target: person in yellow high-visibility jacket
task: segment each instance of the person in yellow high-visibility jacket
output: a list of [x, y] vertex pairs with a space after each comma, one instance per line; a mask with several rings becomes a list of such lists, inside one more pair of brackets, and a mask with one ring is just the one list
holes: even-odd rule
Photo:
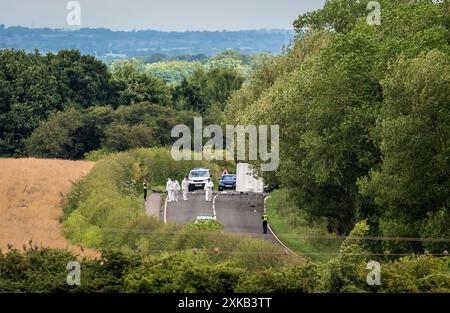
[[263, 234], [267, 234], [268, 226], [268, 216], [265, 212], [262, 216]]
[[148, 188], [148, 184], [147, 180], [144, 180], [143, 185], [144, 197], [144, 201], [146, 201], [147, 197]]

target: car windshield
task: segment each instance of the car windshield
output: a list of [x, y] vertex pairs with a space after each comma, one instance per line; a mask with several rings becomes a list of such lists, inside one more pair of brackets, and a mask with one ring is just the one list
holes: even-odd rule
[[225, 180], [234, 180], [236, 179], [236, 175], [225, 175], [220, 179]]
[[191, 177], [202, 177], [209, 176], [207, 171], [192, 171], [190, 174]]

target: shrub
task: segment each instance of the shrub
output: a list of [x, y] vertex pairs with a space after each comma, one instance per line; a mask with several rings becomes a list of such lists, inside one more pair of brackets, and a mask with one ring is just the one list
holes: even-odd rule
[[[12, 251], [6, 254], [0, 253], [0, 292], [117, 292], [121, 291], [120, 278], [117, 274], [110, 269], [103, 266], [102, 260], [81, 259], [67, 251], [54, 249], [32, 249], [22, 253]], [[66, 268], [68, 262], [79, 260], [81, 267], [81, 286], [69, 286], [65, 280], [69, 271]]]
[[315, 287], [318, 283], [319, 276], [318, 276], [316, 267], [312, 265], [304, 265], [302, 266], [290, 267], [279, 269], [281, 270], [268, 269], [254, 273], [242, 279], [241, 280], [235, 291], [239, 293], [292, 293], [296, 292], [298, 293], [313, 292]]
[[219, 222], [216, 220], [198, 220], [188, 224], [187, 227], [188, 230], [198, 231], [211, 232], [218, 232], [222, 230], [223, 230], [223, 225]]
[[243, 272], [242, 270], [225, 263], [215, 265], [209, 264], [206, 255], [202, 254], [195, 255], [191, 253], [166, 253], [161, 255], [145, 257], [141, 266], [124, 276], [124, 287], [127, 292], [164, 292], [168, 293], [179, 292], [183, 293], [188, 292], [232, 292]]
[[[396, 237], [417, 238], [419, 235], [420, 225], [420, 221], [414, 221], [410, 219], [403, 215], [396, 218], [386, 217], [380, 218], [379, 226], [382, 236], [389, 237]], [[383, 247], [388, 250], [392, 253], [411, 253], [411, 251], [423, 251], [422, 244], [417, 241], [387, 240], [383, 242]]]
[[319, 291], [332, 292], [364, 292], [368, 287], [365, 280], [366, 262], [368, 256], [367, 251], [363, 248], [364, 244], [362, 239], [358, 238], [368, 234], [370, 230], [366, 221], [358, 222], [345, 241], [341, 245], [340, 253], [338, 256], [322, 266], [320, 271], [321, 275], [320, 284], [318, 288]]
[[103, 148], [109, 151], [123, 151], [128, 150], [134, 148], [145, 147], [149, 147], [154, 146], [156, 142], [153, 136], [152, 129], [145, 125], [132, 125], [132, 126], [116, 123], [112, 123], [105, 131], [105, 136], [103, 144]]
[[420, 292], [429, 292], [450, 293], [450, 261], [448, 257], [443, 258], [439, 258], [431, 256], [409, 256], [382, 266], [382, 277], [381, 292], [393, 292], [400, 293], [411, 292], [415, 293]]
[[449, 247], [450, 233], [450, 215], [447, 209], [443, 208], [438, 211], [433, 213], [429, 213], [427, 218], [423, 222], [422, 227], [420, 233], [422, 238], [430, 238], [443, 239], [447, 241], [435, 240], [437, 241], [425, 241], [422, 243], [425, 249], [426, 249], [432, 253], [438, 254], [442, 254], [444, 250], [448, 251]]

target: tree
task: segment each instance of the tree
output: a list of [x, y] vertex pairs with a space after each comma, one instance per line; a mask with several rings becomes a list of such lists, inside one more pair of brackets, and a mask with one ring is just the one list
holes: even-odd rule
[[58, 93], [61, 97], [63, 103], [77, 104], [84, 108], [101, 104], [114, 104], [116, 100], [116, 88], [111, 81], [112, 77], [108, 70], [107, 66], [102, 62], [89, 55], [83, 55], [77, 50], [62, 50], [55, 54], [47, 54], [46, 61], [52, 70], [58, 83]]
[[[385, 181], [381, 179], [379, 185], [372, 185], [371, 192], [361, 192], [359, 182], [373, 171], [374, 179], [381, 175], [380, 169], [386, 161], [382, 152], [383, 142], [380, 138], [381, 128], [376, 125], [382, 122], [385, 116], [382, 112], [386, 95], [383, 90], [383, 82], [389, 66], [402, 56], [406, 60], [416, 58], [420, 53], [435, 50], [445, 55], [449, 54], [448, 33], [448, 7], [444, 4], [427, 0], [411, 1], [382, 1], [382, 24], [376, 27], [368, 25], [362, 13], [365, 9], [366, 1], [329, 0], [323, 9], [303, 17], [311, 18], [309, 22], [300, 21], [299, 27], [312, 26], [309, 31], [298, 37], [292, 47], [288, 48], [284, 55], [262, 66], [243, 88], [232, 96], [226, 107], [224, 123], [260, 125], [280, 125], [280, 166], [276, 175], [282, 186], [290, 190], [291, 197], [296, 200], [298, 207], [314, 219], [327, 219], [329, 230], [346, 235], [359, 219], [367, 219], [370, 224], [372, 235], [378, 234], [378, 226], [391, 235], [418, 236], [421, 224], [411, 222], [427, 216], [425, 211], [413, 218], [409, 218], [408, 206], [403, 207], [404, 215], [385, 215], [386, 203], [375, 199], [379, 192], [397, 192], [402, 188], [405, 199], [416, 201], [406, 182], [396, 188], [384, 185]], [[430, 199], [440, 193], [439, 204], [429, 203], [434, 208], [446, 206], [441, 202], [447, 182], [440, 176], [430, 176], [424, 171], [417, 171], [423, 176], [420, 180], [436, 178], [440, 189], [424, 189], [431, 192], [421, 196]], [[410, 100], [410, 95], [404, 92], [409, 88], [404, 77], [397, 76], [398, 88], [395, 92], [398, 96], [397, 106], [405, 99]], [[445, 96], [445, 89], [434, 90], [432, 78], [423, 76], [427, 88]], [[409, 126], [412, 131], [401, 140], [415, 139], [419, 124]], [[408, 155], [397, 142], [393, 142], [396, 153]], [[447, 163], [439, 160], [444, 176]], [[392, 132], [403, 135], [405, 130], [399, 127]], [[391, 175], [397, 179], [403, 176], [393, 170]], [[404, 251], [416, 251], [420, 244], [415, 246]], [[446, 123], [445, 118], [435, 124]], [[435, 155], [424, 155], [424, 160]]]
[[53, 112], [47, 121], [41, 123], [26, 141], [26, 147], [25, 152], [30, 156], [47, 157], [69, 159], [78, 159], [83, 158], [85, 154], [94, 150], [103, 149], [110, 151], [121, 151], [136, 147], [163, 146], [171, 144], [175, 139], [171, 137], [171, 129], [177, 124], [193, 125], [193, 112], [179, 111], [148, 103], [139, 103], [126, 106], [121, 106], [114, 110], [111, 106], [98, 106], [85, 109], [70, 107], [63, 111]]
[[69, 159], [75, 159], [80, 157], [83, 155], [84, 151], [83, 143], [78, 142], [77, 134], [82, 130], [84, 124], [82, 113], [73, 108], [71, 108], [63, 112], [56, 112], [50, 115], [49, 120], [42, 123], [25, 142], [25, 150], [28, 155], [43, 157]]
[[155, 143], [155, 141], [152, 134], [152, 130], [147, 126], [142, 124], [136, 125], [131, 126], [117, 123], [114, 123], [107, 127], [103, 144], [103, 147], [109, 151], [125, 151], [134, 148], [144, 147], [148, 148], [153, 146]]
[[327, 0], [323, 8], [312, 12], [308, 12], [299, 16], [294, 22], [294, 28], [299, 34], [305, 28], [320, 30], [326, 28], [334, 29], [337, 32], [347, 32], [353, 29], [358, 19], [364, 16], [367, 12], [366, 8], [369, 1], [347, 0]]
[[38, 51], [27, 53], [23, 51], [3, 50], [0, 53], [0, 154], [5, 156], [22, 155], [24, 141], [42, 121], [46, 120], [51, 112], [63, 110], [71, 105], [79, 106], [86, 108], [101, 103], [109, 103], [114, 104], [116, 100], [116, 88], [107, 69], [106, 65], [91, 56], [82, 56], [79, 51], [69, 50], [63, 50], [56, 54], [41, 55]]
[[[393, 219], [403, 218], [405, 225], [413, 225], [425, 218], [430, 213], [434, 213], [441, 209], [448, 212], [450, 205], [450, 197], [448, 192], [450, 185], [450, 70], [447, 54], [434, 50], [411, 60], [402, 58], [392, 67], [383, 82], [385, 100], [378, 128], [380, 144], [383, 161], [379, 169], [373, 169], [368, 177], [361, 180], [360, 184], [362, 193], [373, 197], [375, 201], [383, 210], [385, 215]], [[419, 227], [412, 230], [412, 235], [418, 235]]]
[[192, 76], [187, 79], [183, 80], [180, 86], [175, 87], [173, 93], [176, 106], [202, 113], [207, 113], [213, 104], [218, 105], [220, 110], [223, 110], [226, 102], [234, 91], [239, 90], [244, 82], [244, 78], [233, 69], [223, 68], [217, 68], [206, 72], [202, 70], [196, 71]]
[[178, 84], [192, 75], [198, 70], [203, 68], [203, 64], [195, 61], [193, 62], [173, 60], [168, 62], [160, 62], [146, 65], [144, 71], [155, 76], [160, 78], [170, 85]]
[[132, 65], [134, 64], [125, 63], [114, 71], [113, 77], [119, 86], [119, 103], [124, 104], [137, 103], [146, 101], [164, 106], [169, 106], [171, 103], [171, 96], [169, 87], [161, 79], [149, 74], [141, 72]]
[[22, 51], [8, 50], [1, 50], [0, 56], [0, 154], [10, 156], [19, 153], [23, 146], [23, 141], [39, 123], [43, 119], [47, 117], [49, 112], [54, 109], [61, 109], [61, 97], [57, 92], [57, 82], [51, 71], [46, 65], [43, 57], [37, 52], [29, 54]]

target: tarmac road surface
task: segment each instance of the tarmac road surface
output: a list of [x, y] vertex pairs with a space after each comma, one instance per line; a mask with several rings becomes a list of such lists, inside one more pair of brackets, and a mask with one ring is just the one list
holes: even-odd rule
[[234, 192], [220, 193], [214, 193], [212, 202], [206, 202], [204, 192], [197, 191], [188, 195], [188, 201], [183, 201], [180, 193], [178, 202], [168, 202], [165, 214], [167, 222], [188, 223], [195, 220], [199, 216], [206, 216], [215, 217], [224, 226], [224, 230], [228, 232], [250, 235], [256, 237], [267, 239], [276, 242], [275, 238], [270, 232], [264, 236], [261, 217], [264, 209], [264, 195], [260, 194], [242, 194]]

